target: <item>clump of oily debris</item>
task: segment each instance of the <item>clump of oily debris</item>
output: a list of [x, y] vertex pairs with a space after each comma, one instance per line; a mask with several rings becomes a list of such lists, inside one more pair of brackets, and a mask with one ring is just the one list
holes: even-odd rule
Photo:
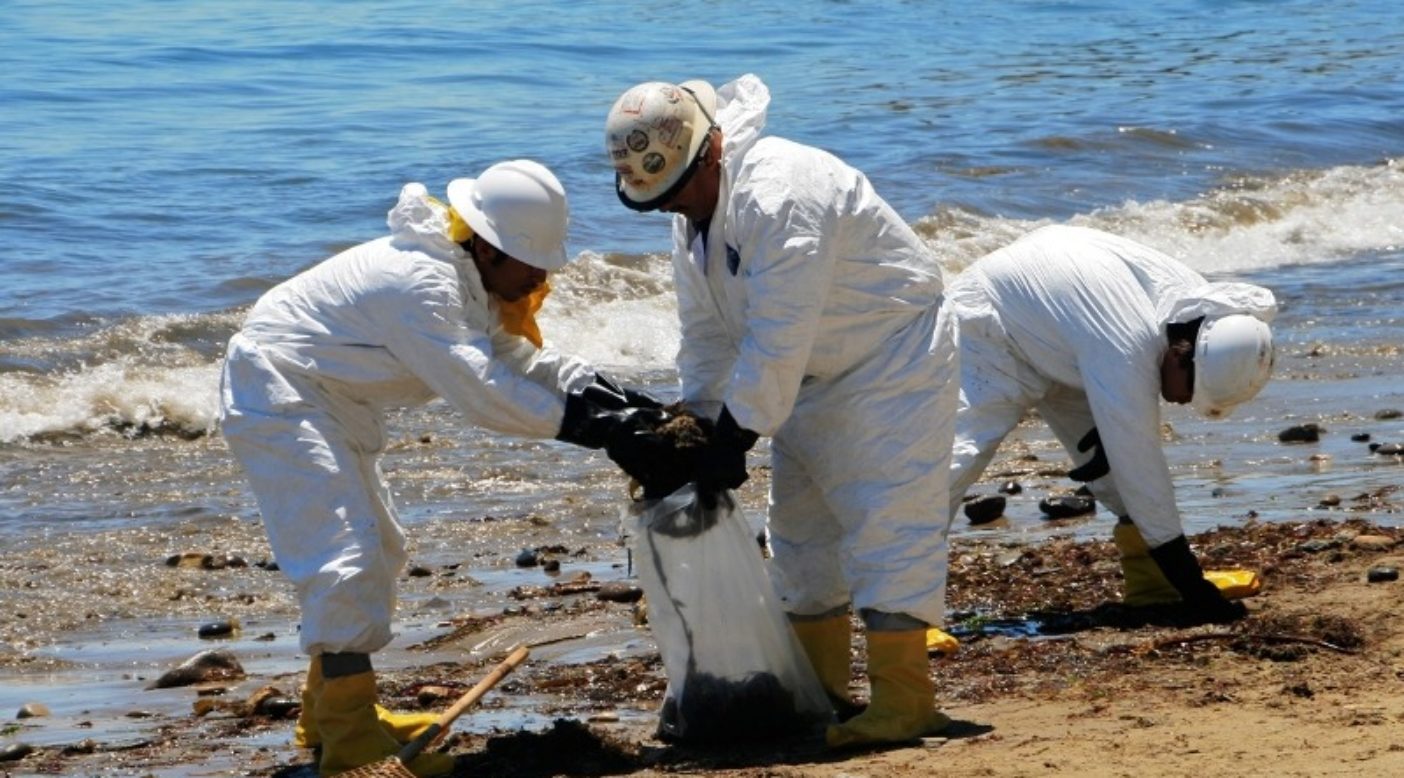
[[701, 448], [710, 442], [715, 424], [709, 419], [704, 418], [686, 409], [682, 403], [675, 403], [662, 409], [667, 413], [667, 420], [654, 428], [657, 434], [672, 440], [674, 446], [679, 449]]

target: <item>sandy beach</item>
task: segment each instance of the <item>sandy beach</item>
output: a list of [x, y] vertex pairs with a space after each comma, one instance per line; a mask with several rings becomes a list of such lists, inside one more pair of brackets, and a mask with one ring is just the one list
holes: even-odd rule
[[[400, 708], [442, 710], [518, 642], [534, 646], [532, 658], [459, 722], [445, 746], [460, 756], [461, 774], [515, 776], [705, 774], [732, 776], [1025, 775], [1180, 775], [1230, 771], [1247, 775], [1392, 774], [1404, 768], [1395, 733], [1404, 714], [1404, 638], [1395, 612], [1400, 582], [1368, 580], [1371, 571], [1404, 563], [1397, 486], [1399, 459], [1369, 453], [1369, 441], [1350, 441], [1359, 455], [1333, 464], [1329, 495], [1307, 478], [1280, 493], [1255, 498], [1275, 505], [1272, 521], [1246, 516], [1191, 537], [1208, 567], [1246, 566], [1263, 571], [1264, 589], [1249, 602], [1250, 617], [1227, 627], [1186, 625], [1174, 612], [1148, 615], [1119, 607], [1120, 575], [1105, 516], [1046, 521], [1027, 539], [1008, 527], [1041, 496], [1069, 490], [1065, 460], [1032, 419], [1010, 440], [975, 492], [984, 495], [1013, 480], [1026, 491], [1009, 499], [1011, 516], [975, 533], [962, 515], [952, 552], [948, 610], [963, 647], [952, 657], [931, 657], [939, 702], [957, 723], [940, 737], [885, 750], [834, 754], [817, 739], [700, 748], [672, 747], [653, 738], [666, 675], [646, 626], [646, 603], [630, 602], [630, 558], [622, 542], [548, 518], [553, 511], [431, 519], [410, 528], [412, 563], [401, 580], [400, 637], [376, 658], [385, 700]], [[314, 775], [312, 754], [288, 744], [304, 659], [297, 653], [296, 606], [255, 520], [192, 522], [176, 532], [122, 529], [36, 533], [0, 551], [0, 637], [7, 720], [0, 738], [0, 775]], [[203, 650], [228, 650], [242, 669], [237, 677], [191, 686], [150, 689], [157, 676]], [[1361, 413], [1338, 413], [1326, 435], [1341, 444], [1350, 429], [1373, 429], [1375, 443], [1398, 436], [1400, 420]], [[751, 513], [762, 509], [768, 472], [762, 463], [739, 493]], [[1323, 445], [1275, 444], [1284, 457], [1320, 465]], [[518, 558], [525, 548], [560, 566], [521, 567]], [[865, 695], [860, 642], [856, 640], [853, 691]], [[617, 478], [602, 461], [591, 468], [602, 483]], [[42, 706], [49, 714], [18, 718], [28, 703]], [[434, 442], [407, 438], [405, 456]], [[235, 630], [224, 637], [200, 638], [219, 625]], [[598, 507], [595, 524], [609, 524], [608, 510]], [[194, 444], [218, 449], [218, 437]]]

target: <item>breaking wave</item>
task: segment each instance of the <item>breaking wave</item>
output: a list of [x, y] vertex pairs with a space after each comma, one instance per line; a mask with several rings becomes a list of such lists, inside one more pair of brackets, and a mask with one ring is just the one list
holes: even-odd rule
[[[243, 309], [206, 314], [143, 316], [106, 322], [86, 320], [61, 324], [10, 319], [0, 329], [0, 443], [37, 442], [99, 434], [198, 437], [214, 430], [219, 369], [225, 341], [238, 328]], [[1239, 176], [1188, 202], [1132, 201], [1073, 217], [1068, 223], [1104, 229], [1155, 246], [1207, 274], [1235, 274], [1310, 263], [1336, 262], [1404, 247], [1404, 164], [1394, 159], [1378, 165], [1297, 171], [1277, 176]], [[669, 378], [679, 336], [670, 267], [663, 254], [584, 254], [552, 279], [553, 292], [541, 314], [542, 329], [550, 346], [575, 354], [631, 380]], [[1008, 219], [943, 208], [914, 224], [951, 274], [1048, 221]]]

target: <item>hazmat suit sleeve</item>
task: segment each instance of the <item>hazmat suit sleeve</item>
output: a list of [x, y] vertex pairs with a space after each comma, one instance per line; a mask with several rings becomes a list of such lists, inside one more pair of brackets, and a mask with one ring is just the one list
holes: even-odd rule
[[[474, 423], [504, 434], [550, 439], [558, 433], [564, 413], [561, 383], [576, 380], [579, 365], [549, 355], [533, 357], [531, 345], [523, 339], [501, 331], [500, 326], [477, 328], [466, 320], [462, 288], [452, 273], [441, 272], [437, 263], [427, 262], [409, 277], [393, 305], [383, 306], [382, 316], [393, 319], [380, 322], [390, 352], [437, 394], [455, 406]], [[484, 329], [492, 329], [502, 334], [492, 335]]]
[[799, 160], [776, 158], [787, 163], [756, 166], [736, 204], [733, 231], [740, 246], [747, 298], [746, 323], [726, 397], [726, 405], [740, 426], [764, 435], [773, 435], [793, 411], [835, 271], [838, 216], [829, 201], [841, 199], [843, 185], [827, 168], [803, 165]]
[[549, 347], [538, 348], [526, 337], [514, 334], [503, 327], [494, 327], [491, 338], [494, 355], [530, 381], [543, 386], [556, 388], [558, 395], [563, 396], [593, 382], [596, 372], [591, 365], [579, 358], [561, 353]]
[[673, 266], [681, 333], [677, 362], [681, 379], [682, 401], [695, 412], [714, 419], [719, 412], [736, 357], [736, 348], [721, 322], [716, 305], [711, 298], [699, 262], [695, 259], [691, 244], [694, 239], [700, 244], [682, 216], [675, 218]]
[[1088, 401], [1111, 471], [1111, 478], [1127, 512], [1151, 548], [1156, 547], [1183, 534], [1172, 481], [1160, 438], [1161, 415], [1159, 403], [1160, 383], [1158, 338], [1146, 338], [1143, 333], [1110, 335], [1104, 330], [1100, 336], [1090, 330], [1077, 339], [1077, 358]]

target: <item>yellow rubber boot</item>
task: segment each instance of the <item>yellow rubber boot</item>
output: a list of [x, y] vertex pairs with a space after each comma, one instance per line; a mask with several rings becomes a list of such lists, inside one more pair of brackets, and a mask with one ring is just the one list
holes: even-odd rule
[[[1125, 584], [1124, 603], [1133, 607], [1179, 602], [1182, 598], [1164, 576], [1159, 567], [1149, 555], [1148, 546], [1134, 525], [1128, 522], [1118, 522], [1114, 529], [1113, 539], [1120, 553]], [[1240, 599], [1256, 595], [1261, 589], [1261, 577], [1254, 571], [1244, 569], [1204, 570], [1204, 578], [1214, 585], [1228, 599]]]
[[847, 614], [820, 619], [791, 619], [790, 624], [825, 691], [838, 707], [852, 707], [852, 702], [848, 691], [851, 669], [850, 658], [851, 624]]
[[[320, 655], [311, 658], [305, 682], [301, 689], [301, 709], [294, 730], [293, 744], [302, 748], [318, 748], [322, 743], [313, 713], [324, 682]], [[432, 713], [396, 713], [376, 704], [375, 709], [382, 728], [402, 744], [406, 744], [425, 731], [438, 717]]]
[[925, 629], [896, 631], [869, 631], [867, 635], [868, 667], [871, 689], [869, 706], [863, 713], [841, 724], [831, 725], [826, 732], [826, 744], [835, 748], [868, 744], [903, 742], [939, 732], [950, 724], [950, 719], [935, 708], [934, 687], [929, 671]]
[[[373, 672], [363, 672], [336, 678], [324, 678], [320, 696], [316, 699], [313, 718], [321, 739], [322, 751], [319, 772], [321, 776], [331, 776], [384, 759], [397, 753], [402, 745], [381, 724], [377, 711], [375, 676]], [[406, 765], [413, 774], [422, 778], [450, 774], [454, 767], [454, 759], [450, 755], [439, 753], [424, 753]]]
[[317, 697], [321, 694], [323, 682], [321, 658], [318, 654], [311, 659], [305, 681], [301, 688], [301, 707], [298, 718], [294, 726], [293, 745], [303, 748], [314, 748], [320, 745], [321, 737], [317, 730], [313, 714]]
[[1179, 593], [1164, 576], [1157, 563], [1150, 557], [1148, 545], [1133, 523], [1120, 521], [1114, 526], [1113, 539], [1120, 554], [1125, 586], [1122, 600], [1125, 605], [1136, 607], [1180, 602], [1182, 598]]

